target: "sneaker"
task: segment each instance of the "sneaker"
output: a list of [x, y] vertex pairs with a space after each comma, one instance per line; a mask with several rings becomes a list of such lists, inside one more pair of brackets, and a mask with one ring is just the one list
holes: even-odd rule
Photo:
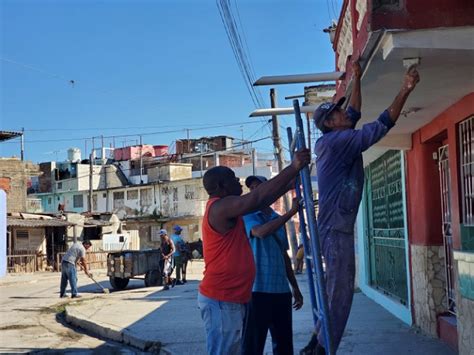
[[175, 286], [177, 283], [176, 279], [174, 279], [171, 283], [171, 287], [175, 287]]
[[184, 285], [184, 282], [180, 281], [176, 281], [176, 285]]
[[169, 290], [169, 286], [167, 285], [166, 284], [163, 288], [163, 290]]
[[63, 298], [67, 298], [67, 295], [65, 294], [60, 294], [60, 296], [58, 297]]
[[184, 279], [182, 280], [183, 284], [187, 283], [187, 281], [188, 280]]
[[72, 295], [71, 298], [82, 298], [82, 296], [80, 295]]

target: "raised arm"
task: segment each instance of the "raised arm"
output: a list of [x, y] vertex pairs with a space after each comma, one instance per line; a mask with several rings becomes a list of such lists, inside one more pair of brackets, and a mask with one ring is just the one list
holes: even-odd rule
[[352, 86], [352, 91], [350, 99], [349, 106], [356, 110], [358, 112], [362, 111], [361, 110], [362, 101], [361, 94], [361, 79], [362, 71], [360, 65], [358, 61], [354, 61], [356, 62], [352, 62], [353, 79]]
[[264, 238], [269, 236], [276, 232], [280, 227], [284, 226], [287, 221], [298, 212], [299, 204], [298, 200], [295, 198], [292, 205], [291, 209], [283, 215], [268, 222], [264, 224], [259, 225], [257, 224], [253, 226], [250, 231], [250, 237]]
[[292, 163], [273, 178], [259, 185], [258, 188], [245, 195], [239, 196], [228, 196], [221, 199], [216, 202], [211, 210], [211, 222], [216, 218], [232, 219], [263, 208], [270, 205], [292, 187], [290, 183], [297, 175], [303, 167], [309, 164], [311, 157], [310, 150], [306, 149], [295, 153]]
[[419, 74], [414, 65], [407, 70], [405, 74], [404, 81], [402, 87], [400, 91], [390, 106], [387, 111], [388, 111], [391, 120], [394, 124], [398, 119], [402, 109], [409, 95], [413, 91], [417, 84], [420, 80]]

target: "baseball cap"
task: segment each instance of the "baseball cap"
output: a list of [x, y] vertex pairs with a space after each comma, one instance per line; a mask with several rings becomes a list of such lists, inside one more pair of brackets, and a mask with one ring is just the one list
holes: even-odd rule
[[342, 106], [346, 99], [345, 97], [341, 97], [336, 103], [330, 102], [326, 102], [321, 104], [315, 111], [313, 115], [315, 122], [316, 127], [321, 130], [322, 127], [324, 122], [330, 115], [335, 109]]
[[179, 231], [177, 232], [182, 231], [182, 227], [178, 225], [176, 225], [172, 228], [174, 229], [172, 230]]
[[160, 237], [162, 235], [167, 235], [168, 234], [166, 229], [161, 229], [159, 232]]
[[268, 179], [263, 176], [251, 175], [253, 176], [248, 176], [245, 181], [245, 185], [248, 187], [250, 187], [250, 185], [253, 181], [257, 180], [262, 183], [263, 182], [268, 181], [266, 180]]

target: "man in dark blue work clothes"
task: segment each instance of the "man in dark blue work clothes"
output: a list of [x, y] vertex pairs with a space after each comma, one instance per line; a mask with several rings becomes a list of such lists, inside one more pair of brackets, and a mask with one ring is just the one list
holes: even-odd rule
[[[339, 346], [350, 311], [354, 289], [355, 265], [354, 240], [354, 226], [363, 191], [364, 175], [362, 153], [386, 135], [396, 122], [409, 95], [419, 81], [419, 74], [413, 66], [405, 74], [402, 88], [388, 109], [383, 112], [377, 120], [363, 125], [361, 129], [356, 130], [355, 126], [361, 115], [361, 91], [360, 87], [361, 67], [356, 61], [353, 65], [353, 86], [348, 110], [342, 108], [345, 98], [341, 98], [337, 103], [323, 103], [315, 110], [314, 117], [316, 126], [323, 134], [316, 143], [315, 148], [317, 172], [319, 188], [319, 214], [318, 218], [319, 236], [326, 267], [326, 284], [331, 325], [331, 333], [335, 351]], [[311, 343], [302, 350], [300, 354], [310, 354], [314, 351], [318, 354], [326, 354], [323, 328], [319, 323]]]

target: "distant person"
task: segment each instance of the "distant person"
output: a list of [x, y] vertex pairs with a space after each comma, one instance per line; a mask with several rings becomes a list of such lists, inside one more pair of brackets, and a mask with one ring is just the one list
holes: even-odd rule
[[245, 195], [241, 196], [243, 190], [239, 180], [231, 169], [221, 166], [213, 167], [206, 172], [203, 179], [203, 184], [209, 196], [202, 225], [205, 268], [203, 279], [199, 287], [198, 304], [205, 326], [207, 341], [207, 354], [240, 354], [244, 314], [252, 294], [252, 287], [255, 276], [255, 264], [251, 248], [247, 237], [243, 220], [243, 215], [259, 210], [269, 205], [285, 193], [294, 183], [294, 179], [302, 168], [309, 164], [311, 157], [308, 149], [295, 153], [292, 163], [274, 178], [261, 184], [258, 188]]
[[[273, 354], [293, 354], [292, 306], [296, 311], [303, 306], [303, 297], [298, 286], [288, 253], [289, 247], [285, 225], [299, 210], [299, 201], [294, 198], [292, 208], [283, 215], [277, 214], [270, 206], [266, 206], [257, 211], [244, 216], [244, 223], [253, 253], [256, 266], [256, 276], [252, 290], [252, 296], [244, 326], [242, 355], [258, 355], [263, 354], [268, 331], [271, 333]], [[244, 183], [252, 191], [258, 189], [267, 179], [262, 176], [249, 176]]]
[[173, 255], [175, 269], [176, 275], [176, 285], [182, 285], [183, 281], [181, 277], [181, 272], [184, 271], [184, 280], [185, 278], [185, 272], [183, 267], [184, 263], [186, 245], [181, 235], [183, 229], [179, 225], [175, 225], [173, 228], [174, 233], [171, 237], [176, 249]]
[[176, 251], [175, 246], [172, 240], [168, 235], [166, 229], [161, 229], [159, 233], [161, 241], [161, 250], [163, 262], [162, 261], [162, 266], [164, 281], [164, 286], [163, 290], [168, 290], [170, 285], [174, 286], [171, 281], [171, 276], [173, 269], [173, 255]]
[[85, 258], [86, 252], [93, 244], [88, 240], [84, 240], [83, 242], [74, 242], [62, 259], [61, 268], [60, 298], [66, 297], [66, 289], [68, 280], [71, 288], [71, 297], [75, 298], [82, 297], [78, 294], [77, 285], [77, 273], [76, 264], [78, 263], [83, 268], [86, 275], [92, 278], [92, 275], [89, 271], [87, 262]]
[[304, 249], [303, 244], [300, 244], [297, 251], [296, 258], [295, 274], [301, 274], [303, 269], [304, 261]]

